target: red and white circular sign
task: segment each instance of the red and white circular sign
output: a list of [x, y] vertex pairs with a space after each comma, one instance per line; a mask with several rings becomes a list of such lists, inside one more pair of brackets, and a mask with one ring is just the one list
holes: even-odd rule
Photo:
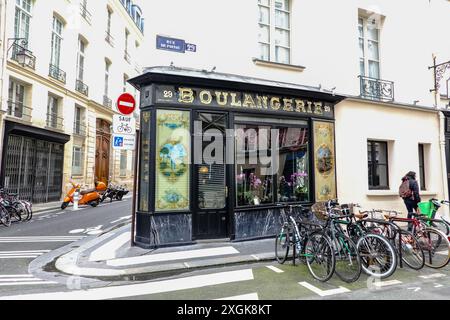
[[131, 94], [125, 93], [119, 97], [117, 101], [117, 105], [119, 112], [123, 114], [124, 115], [129, 115], [133, 113], [136, 107], [136, 102], [134, 98]]

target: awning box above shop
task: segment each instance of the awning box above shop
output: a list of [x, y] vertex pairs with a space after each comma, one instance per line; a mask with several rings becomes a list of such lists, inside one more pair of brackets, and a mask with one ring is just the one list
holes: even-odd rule
[[152, 83], [169, 84], [178, 84], [182, 83], [202, 87], [211, 87], [219, 89], [234, 89], [240, 91], [262, 92], [266, 94], [275, 94], [280, 95], [284, 94], [288, 96], [292, 95], [329, 102], [335, 104], [345, 99], [344, 96], [334, 94], [332, 91], [320, 89], [316, 87], [302, 85], [249, 77], [231, 74], [215, 72], [211, 72], [204, 70], [166, 66], [147, 67], [142, 75], [128, 81], [139, 90], [143, 87]]

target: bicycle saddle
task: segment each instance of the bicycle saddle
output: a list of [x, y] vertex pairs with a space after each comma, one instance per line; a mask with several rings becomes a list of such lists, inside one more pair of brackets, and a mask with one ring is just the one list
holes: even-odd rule
[[367, 218], [369, 216], [366, 212], [365, 214], [360, 213], [356, 213], [355, 215], [354, 213], [355, 218], [362, 220], [363, 219]]

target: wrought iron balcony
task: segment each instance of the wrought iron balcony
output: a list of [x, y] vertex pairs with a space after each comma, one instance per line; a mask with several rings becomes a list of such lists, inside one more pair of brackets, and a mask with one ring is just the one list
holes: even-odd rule
[[105, 39], [113, 48], [114, 46], [114, 39], [111, 34], [110, 34], [107, 30]]
[[91, 13], [87, 10], [86, 6], [82, 3], [80, 3], [80, 14], [90, 25], [91, 23], [92, 17]]
[[85, 124], [79, 121], [75, 121], [74, 124], [74, 129], [73, 133], [74, 135], [83, 136], [83, 137], [86, 136], [87, 130], [87, 129]]
[[112, 101], [108, 96], [104, 95], [103, 98], [103, 105], [108, 108], [111, 109], [112, 109]]
[[64, 120], [63, 118], [58, 116], [58, 114], [54, 113], [48, 113], [47, 116], [47, 127], [59, 130], [63, 130], [64, 128], [63, 122]]
[[131, 57], [127, 50], [125, 50], [124, 57], [124, 58], [127, 62], [131, 64]]
[[394, 101], [394, 82], [390, 81], [373, 78], [366, 77], [362, 76], [359, 76], [360, 80], [361, 97], [371, 99], [383, 101]]
[[31, 113], [32, 109], [26, 106], [21, 103], [14, 102], [12, 101], [8, 101], [8, 108], [7, 112], [8, 116], [9, 116], [29, 122], [31, 122]]
[[24, 67], [28, 67], [34, 70], [36, 62], [36, 58], [31, 51], [27, 49], [23, 46], [18, 44], [19, 43], [14, 42], [11, 46], [10, 51], [10, 59], [17, 62], [18, 63]]
[[76, 80], [76, 91], [77, 91], [81, 93], [86, 96], [90, 95], [89, 94], [89, 87], [80, 80]]
[[57, 66], [50, 64], [49, 71], [49, 76], [65, 84], [66, 82], [66, 72], [65, 72], [57, 67]]

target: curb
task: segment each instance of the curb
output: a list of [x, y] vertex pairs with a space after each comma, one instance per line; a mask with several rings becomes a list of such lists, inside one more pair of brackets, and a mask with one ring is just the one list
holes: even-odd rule
[[80, 266], [86, 257], [85, 252], [91, 249], [97, 245], [114, 237], [116, 234], [121, 232], [122, 228], [116, 228], [117, 232], [109, 232], [89, 241], [78, 248], [63, 255], [56, 259], [55, 268], [63, 273], [83, 277], [92, 277], [109, 278], [157, 273], [164, 273], [188, 271], [192, 271], [214, 267], [239, 265], [245, 263], [256, 263], [275, 260], [275, 256], [273, 252], [258, 253], [251, 255], [239, 255], [221, 258], [213, 258], [201, 260], [187, 261], [157, 265], [115, 269], [117, 268], [104, 268], [86, 267]]

